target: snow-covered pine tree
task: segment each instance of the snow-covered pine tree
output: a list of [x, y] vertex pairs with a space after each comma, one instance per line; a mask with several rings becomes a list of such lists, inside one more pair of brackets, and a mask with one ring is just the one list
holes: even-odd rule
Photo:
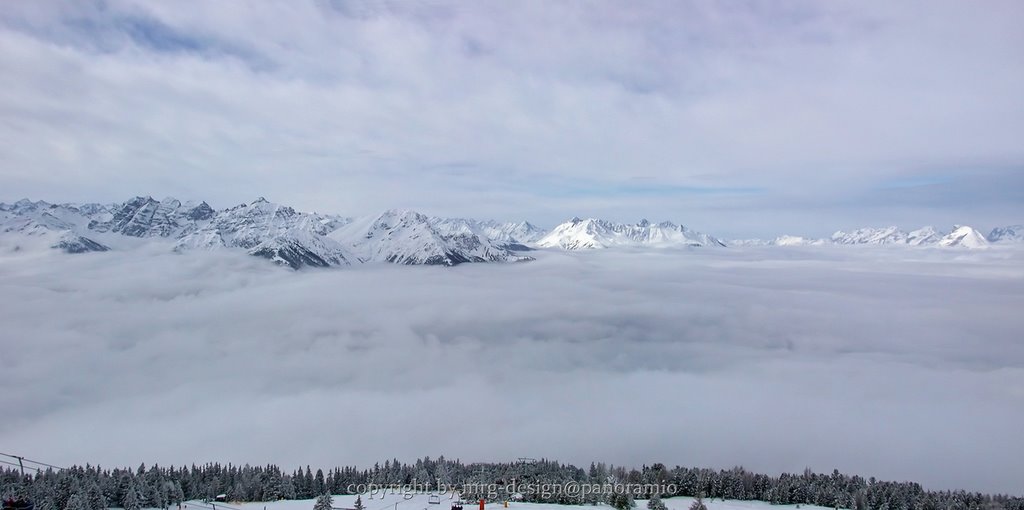
[[322, 469], [318, 469], [315, 476], [314, 481], [313, 490], [318, 494], [322, 494], [327, 493], [327, 489], [324, 474]]
[[629, 510], [635, 507], [635, 502], [632, 495], [623, 493], [615, 492], [609, 498], [609, 504], [617, 510]]
[[133, 482], [129, 484], [128, 488], [124, 496], [122, 503], [124, 510], [141, 510], [141, 503], [138, 490]]
[[668, 510], [665, 504], [658, 493], [654, 493], [648, 502], [647, 507], [650, 510]]
[[173, 486], [172, 497], [172, 502], [177, 505], [179, 505], [183, 503], [185, 499], [184, 492], [182, 487], [180, 481], [175, 481]]
[[313, 510], [332, 510], [333, 506], [333, 499], [331, 495], [324, 493], [317, 497], [315, 505]]
[[697, 495], [695, 500], [688, 509], [690, 510], [708, 510], [705, 504], [701, 495]]
[[76, 479], [63, 472], [57, 474], [57, 482], [54, 491], [54, 502], [58, 510], [66, 508], [70, 499], [73, 495], [78, 493], [80, 489], [80, 485]]
[[91, 510], [106, 510], [107, 506], [107, 501], [102, 491], [96, 482], [92, 482], [87, 490], [86, 495], [87, 506]]
[[90, 510], [86, 501], [85, 498], [78, 494], [74, 494], [69, 498], [64, 510]]

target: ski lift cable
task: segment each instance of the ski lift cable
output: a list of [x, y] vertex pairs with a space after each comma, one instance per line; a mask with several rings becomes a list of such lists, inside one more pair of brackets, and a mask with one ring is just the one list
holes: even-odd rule
[[12, 466], [17, 468], [20, 467], [19, 464], [7, 461], [0, 459], [0, 463]]
[[21, 461], [39, 465], [55, 469], [62, 470], [66, 470], [66, 468], [43, 462], [38, 461], [21, 456], [14, 455], [0, 452], [0, 456], [2, 456], [20, 460]]

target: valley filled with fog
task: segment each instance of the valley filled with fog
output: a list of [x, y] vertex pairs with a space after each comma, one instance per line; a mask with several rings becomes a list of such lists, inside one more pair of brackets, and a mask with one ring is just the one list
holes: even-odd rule
[[1019, 427], [1024, 421], [1024, 316], [1024, 249], [957, 250], [838, 247], [753, 247], [737, 249], [602, 250], [585, 252], [535, 251], [531, 263], [465, 264], [453, 268], [370, 264], [356, 268], [288, 270], [236, 251], [172, 253], [164, 247], [144, 244], [123, 251], [74, 255], [58, 253], [5, 254], [0, 263], [1, 379], [16, 391], [0, 392], [0, 409], [12, 410], [0, 424], [0, 442], [54, 463], [120, 465], [220, 462], [328, 466], [441, 455], [470, 461], [544, 457], [582, 464], [597, 460], [626, 465], [656, 462], [724, 468], [739, 465], [767, 473], [839, 470], [887, 479], [920, 481], [926, 487], [1012, 492], [1024, 475]]

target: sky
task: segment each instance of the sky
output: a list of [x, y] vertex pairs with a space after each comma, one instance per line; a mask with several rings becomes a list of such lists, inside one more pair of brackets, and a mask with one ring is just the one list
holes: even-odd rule
[[205, 200], [220, 209], [263, 196], [302, 210], [361, 215], [399, 206], [435, 215], [532, 221], [548, 228], [575, 215], [623, 221], [670, 220], [723, 237], [829, 234], [838, 228], [971, 224], [984, 230], [1024, 220], [1024, 57], [1024, 4], [1017, 1], [799, 2], [432, 2], [111, 2], [3, 2], [0, 10], [0, 202], [28, 197], [60, 202], [120, 202], [137, 195]]
[[570, 252], [540, 251], [526, 264], [467, 264], [453, 268], [367, 264], [357, 269], [287, 270], [237, 251], [175, 253], [149, 242], [133, 249], [83, 255], [22, 251], [0, 259], [0, 341], [3, 359], [0, 399], [0, 444], [4, 451], [61, 466], [89, 463], [106, 467], [221, 462], [328, 467], [443, 456], [470, 462], [545, 457], [584, 466], [595, 460], [633, 467], [655, 463], [728, 469], [738, 465], [765, 474], [842, 471], [883, 480], [916, 481], [931, 489], [961, 489], [1020, 494], [1024, 470], [1024, 381], [1023, 250], [922, 250], [839, 247]]

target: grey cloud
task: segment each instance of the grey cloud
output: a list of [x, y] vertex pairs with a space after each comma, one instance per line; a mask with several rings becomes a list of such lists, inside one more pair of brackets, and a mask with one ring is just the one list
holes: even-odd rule
[[[307, 209], [362, 213], [393, 207], [410, 207], [441, 215], [521, 217], [549, 225], [574, 214], [674, 217], [711, 232], [728, 232], [755, 210], [781, 224], [748, 227], [763, 236], [810, 229], [814, 222], [776, 208], [821, 196], [853, 202], [878, 184], [916, 176], [921, 169], [954, 163], [966, 177], [972, 168], [1002, 168], [1000, 176], [970, 190], [965, 215], [987, 218], [1020, 210], [1012, 205], [983, 209], [1024, 159], [1016, 134], [1024, 130], [1024, 73], [1018, 64], [1021, 9], [1016, 2], [997, 2], [982, 10], [951, 1], [890, 5], [837, 2], [776, 5], [677, 3], [638, 3], [627, 10], [613, 3], [416, 4], [265, 3], [240, 9], [227, 5], [105, 2], [100, 9], [90, 4], [13, 4], [0, 7], [0, 72], [9, 79], [0, 95], [0, 111], [10, 122], [0, 127], [5, 200], [38, 195], [60, 200], [115, 199], [139, 193], [207, 198], [222, 206], [274, 191], [279, 200]], [[552, 202], [552, 174], [564, 181], [627, 187], [639, 177], [667, 188], [764, 189], [765, 197], [666, 197], [655, 202], [629, 195], [568, 196]], [[859, 215], [884, 216], [885, 208], [865, 200], [858, 209], [822, 206], [839, 221]], [[927, 223], [931, 209], [911, 203], [902, 214], [914, 223]], [[438, 169], [454, 161], [464, 163], [462, 175]]]

